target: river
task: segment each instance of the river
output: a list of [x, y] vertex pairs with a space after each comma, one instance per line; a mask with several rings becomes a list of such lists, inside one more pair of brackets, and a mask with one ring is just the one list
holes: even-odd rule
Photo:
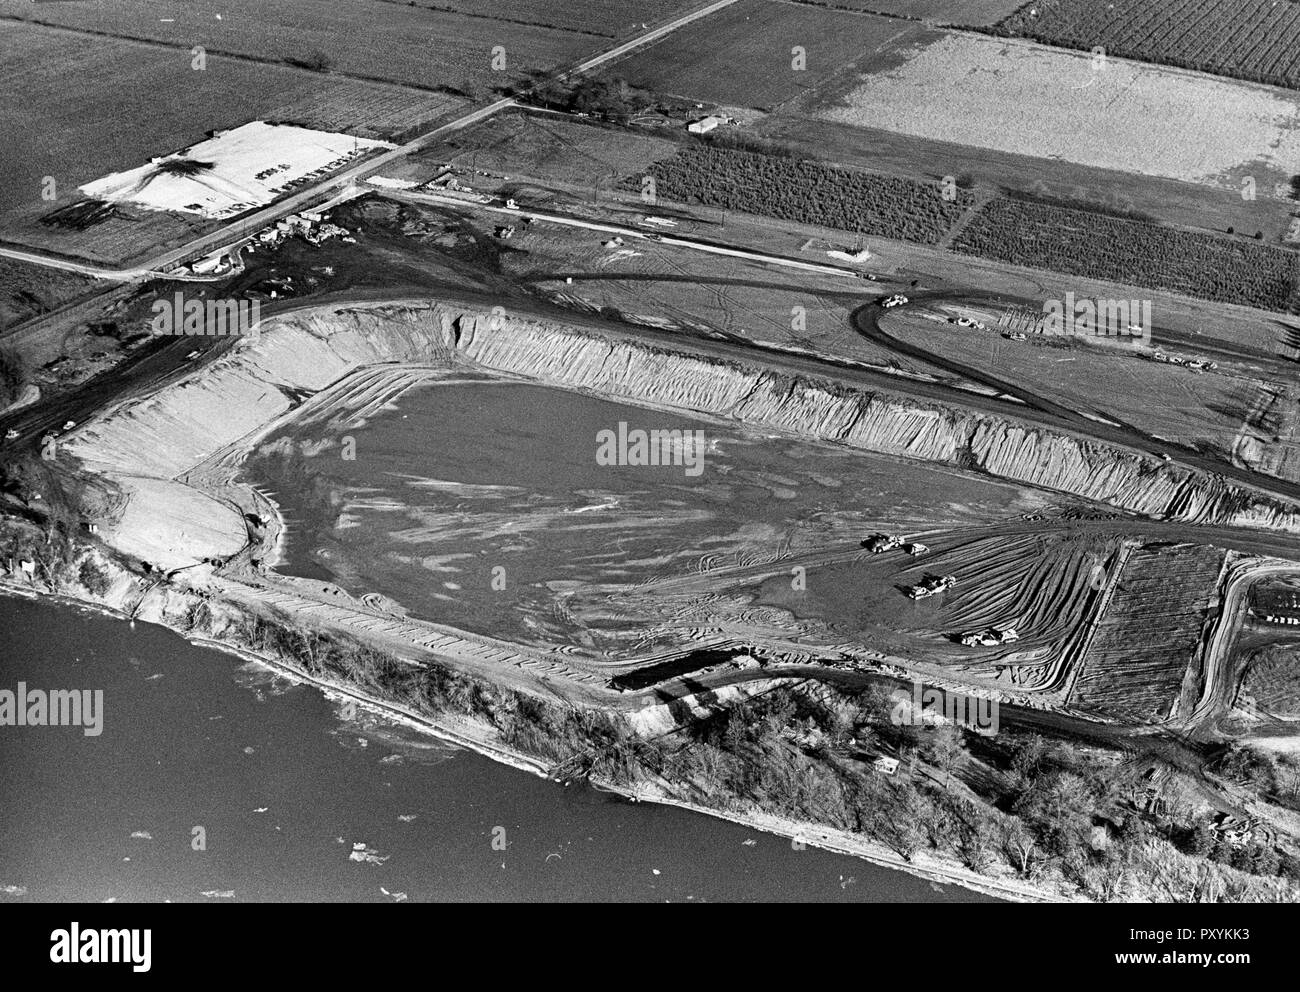
[[222, 652], [196, 647], [167, 629], [61, 606], [0, 595], [0, 688], [103, 690], [102, 734], [88, 737], [81, 727], [0, 727], [0, 901], [263, 901], [276, 900], [355, 901], [981, 901], [985, 897], [816, 849], [794, 850], [789, 841], [689, 811], [626, 801], [580, 785], [563, 787], [340, 702]]

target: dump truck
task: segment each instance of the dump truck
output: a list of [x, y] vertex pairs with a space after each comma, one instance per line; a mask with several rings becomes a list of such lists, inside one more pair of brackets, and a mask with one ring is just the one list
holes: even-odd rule
[[902, 547], [904, 542], [900, 536], [876, 533], [863, 540], [862, 546], [873, 554], [879, 554]]

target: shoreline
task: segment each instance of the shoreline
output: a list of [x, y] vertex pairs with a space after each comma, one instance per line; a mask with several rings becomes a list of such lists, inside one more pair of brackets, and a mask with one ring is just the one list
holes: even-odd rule
[[[882, 868], [901, 872], [937, 884], [954, 885], [980, 894], [1015, 902], [1059, 902], [1065, 900], [1027, 885], [1008, 883], [942, 864], [909, 863], [883, 845], [825, 825], [802, 823], [762, 813], [732, 813], [649, 790], [613, 784], [599, 779], [588, 779], [588, 785], [631, 801], [658, 803], [717, 818], [766, 834], [788, 838], [831, 853], [857, 858]], [[262, 656], [241, 646], [187, 632], [161, 620], [141, 620], [166, 629], [195, 646], [219, 651], [265, 668], [297, 684], [309, 684], [328, 697], [343, 698], [399, 724], [473, 752], [484, 758], [542, 778], [550, 778], [549, 769], [539, 760], [469, 733], [466, 726], [457, 726], [390, 701], [371, 696], [355, 686], [312, 675], [288, 663]], [[0, 594], [54, 605], [85, 609], [113, 619], [135, 622], [131, 616], [109, 604], [52, 591], [47, 592], [23, 586], [0, 578]]]

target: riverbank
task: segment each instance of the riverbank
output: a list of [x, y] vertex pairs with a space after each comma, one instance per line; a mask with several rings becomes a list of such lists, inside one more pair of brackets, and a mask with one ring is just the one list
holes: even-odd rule
[[[593, 777], [591, 783], [604, 791], [615, 793], [629, 800], [670, 806], [723, 820], [763, 833], [798, 841], [810, 847], [855, 858], [937, 884], [953, 885], [999, 899], [1041, 902], [1062, 901], [1057, 894], [1008, 881], [987, 878], [923, 855], [909, 863], [880, 843], [813, 823], [800, 823], [756, 812], [731, 813], [676, 797], [648, 787], [631, 787]], [[295, 683], [313, 686], [327, 696], [347, 701], [394, 722], [471, 751], [493, 761], [541, 778], [552, 778], [550, 765], [538, 758], [493, 740], [488, 728], [447, 714], [431, 715], [366, 692], [344, 682], [310, 673], [290, 662], [225, 641], [193, 634], [177, 623], [167, 621], [164, 610], [148, 622], [166, 628], [194, 645], [219, 651], [263, 667]], [[52, 602], [60, 606], [87, 610], [120, 621], [134, 622], [132, 616], [119, 605], [69, 593], [39, 590], [0, 578], [0, 594]]]

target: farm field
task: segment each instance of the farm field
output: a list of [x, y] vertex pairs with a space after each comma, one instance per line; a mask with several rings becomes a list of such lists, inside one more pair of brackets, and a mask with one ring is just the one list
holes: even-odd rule
[[320, 130], [343, 132], [361, 137], [401, 143], [433, 127], [435, 123], [464, 105], [460, 100], [399, 86], [325, 77], [321, 84], [300, 97], [264, 110], [259, 117], [274, 123], [289, 123]]
[[939, 24], [962, 26], [982, 26], [991, 25], [1005, 18], [1022, 6], [1022, 0], [800, 0], [818, 6], [851, 9], [871, 13], [933, 21]]
[[[0, 238], [111, 262], [126, 259], [194, 230], [182, 220], [124, 214], [78, 232], [40, 223], [41, 218], [78, 200], [77, 186], [202, 141], [209, 130], [233, 128], [259, 117], [306, 125], [345, 124], [359, 136], [441, 116], [462, 104], [444, 95], [328, 77], [298, 69], [211, 56], [203, 73], [190, 69], [189, 56], [169, 48], [0, 21], [0, 88], [25, 93], [24, 100], [4, 100], [0, 118], [8, 138], [0, 149], [0, 171], [7, 179], [0, 193]], [[42, 200], [46, 176], [53, 178], [55, 200]], [[86, 79], [115, 80], [114, 86], [85, 86]], [[121, 114], [131, 117], [131, 128], [115, 124]]]
[[488, 171], [504, 175], [528, 175], [585, 188], [601, 185], [610, 188], [626, 176], [643, 173], [652, 161], [672, 155], [678, 145], [672, 140], [628, 129], [602, 127], [555, 115], [514, 112], [500, 114], [458, 133], [419, 154], [418, 158], [450, 162], [459, 168]]
[[1223, 550], [1201, 545], [1149, 546], [1133, 551], [1119, 576], [1119, 583], [1086, 654], [1070, 695], [1070, 704], [1123, 714], [1128, 718], [1143, 721], [1163, 718], [1170, 713], [1189, 666], [1197, 651], [1208, 610], [1217, 597], [1216, 586], [1224, 559]]
[[1300, 275], [1300, 254], [1249, 239], [1187, 231], [1089, 213], [1026, 200], [998, 198], [984, 205], [951, 245], [955, 251], [1014, 264], [1176, 292], [1197, 298], [1243, 304], [1286, 313], [1295, 309]]
[[939, 183], [924, 183], [897, 177], [836, 168], [815, 162], [716, 147], [687, 145], [672, 157], [655, 163], [649, 171], [656, 181], [656, 195], [688, 204], [696, 203], [801, 222], [859, 234], [932, 244], [938, 242], [974, 202], [967, 192], [954, 188], [950, 200]]
[[1061, 0], [1055, 3], [1027, 4], [998, 24], [996, 32], [1089, 51], [1098, 45], [1114, 56], [1175, 66], [1286, 87], [1300, 87], [1300, 4], [1270, 0]]
[[[643, 24], [650, 27], [676, 14], [685, 12], [695, 6], [690, 0], [569, 0], [416, 0], [415, 6], [441, 10], [452, 10], [467, 15], [497, 20], [507, 25], [513, 23], [531, 24], [613, 39], [639, 33]], [[408, 6], [407, 0], [383, 0], [389, 3]]]
[[1214, 230], [1264, 231], [1268, 243], [1281, 243], [1289, 233], [1292, 211], [1296, 209], [1288, 183], [1276, 188], [1257, 184], [1255, 199], [1243, 199], [1241, 191], [1076, 164], [1068, 161], [969, 146], [883, 130], [779, 113], [766, 116], [753, 127], [756, 134], [829, 161], [913, 178], [970, 177], [978, 190], [1016, 191], [1056, 201], [1084, 202], [1097, 208], [1141, 214], [1173, 225]]
[[56, 308], [91, 290], [98, 283], [94, 279], [74, 273], [48, 269], [0, 257], [0, 330]]
[[[328, 68], [332, 72], [369, 80], [395, 82], [462, 95], [484, 96], [491, 87], [522, 77], [528, 70], [555, 67], [602, 48], [600, 39], [570, 31], [502, 21], [439, 10], [361, 0], [278, 0], [273, 5], [254, 0], [192, 0], [179, 9], [167, 0], [102, 0], [94, 4], [49, 3], [36, 6], [22, 0], [0, 0], [0, 16], [63, 26], [98, 35], [147, 40], [166, 46], [189, 68], [192, 46], [201, 46], [210, 54], [227, 54], [270, 63], [290, 62]], [[493, 70], [493, 46], [505, 47], [505, 69]]]
[[[741, 107], [772, 108], [807, 94], [843, 71], [877, 62], [880, 51], [927, 33], [921, 25], [900, 20], [769, 0], [744, 0], [687, 27], [615, 64], [608, 72], [644, 89], [691, 99]], [[793, 66], [795, 46], [805, 49], [807, 67], [798, 71]]]
[[1295, 103], [1281, 90], [1112, 59], [1101, 72], [1094, 69], [1091, 56], [1031, 43], [949, 32], [929, 42], [915, 44], [903, 63], [862, 76], [856, 87], [824, 96], [820, 116], [829, 120], [1020, 154], [1061, 159], [1079, 164], [1241, 189], [1241, 178], [1251, 176], [1262, 190], [1289, 182], [1300, 156]]

